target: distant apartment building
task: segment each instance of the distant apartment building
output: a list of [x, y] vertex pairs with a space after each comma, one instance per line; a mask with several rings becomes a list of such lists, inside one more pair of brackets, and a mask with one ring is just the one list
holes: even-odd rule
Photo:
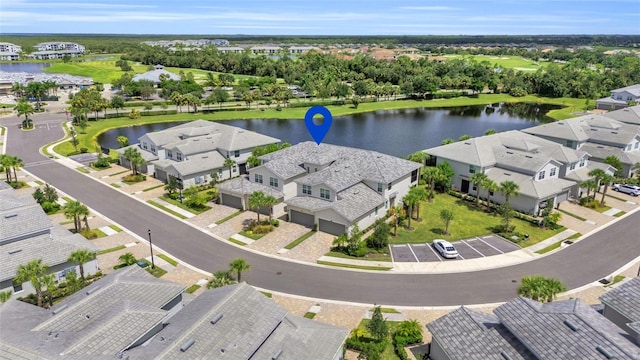
[[255, 54], [275, 54], [282, 49], [280, 46], [274, 46], [266, 45], [264, 46], [254, 46], [250, 48], [251, 52]]
[[312, 46], [293, 46], [289, 47], [289, 52], [292, 54], [302, 54], [306, 53], [310, 51], [320, 51], [320, 48]]
[[640, 84], [637, 84], [613, 90], [611, 90], [611, 97], [602, 98], [596, 101], [596, 108], [606, 110], [616, 110], [624, 108], [631, 106], [630, 103], [636, 103], [632, 105], [637, 105], [640, 100]]
[[19, 60], [19, 54], [22, 50], [21, 46], [10, 43], [0, 42], [0, 61], [14, 61]]
[[217, 46], [229, 46], [229, 41], [225, 39], [186, 39], [184, 40], [169, 40], [147, 41], [142, 42], [142, 43], [150, 46], [170, 48], [174, 48], [179, 46], [184, 47], [196, 47]]
[[76, 43], [66, 42], [43, 42], [32, 47], [37, 51], [28, 54], [30, 58], [38, 59], [42, 60], [63, 58], [66, 55], [73, 57], [77, 57], [82, 56], [85, 52], [85, 46]]
[[217, 45], [217, 49], [219, 52], [226, 53], [242, 53], [244, 50], [244, 48], [240, 47], [219, 46], [218, 46]]

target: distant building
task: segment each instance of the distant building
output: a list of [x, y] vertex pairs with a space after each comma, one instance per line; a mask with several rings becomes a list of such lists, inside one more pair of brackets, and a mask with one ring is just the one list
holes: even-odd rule
[[235, 47], [221, 46], [217, 46], [217, 50], [223, 53], [240, 53], [244, 52], [245, 49], [241, 47]]
[[310, 51], [320, 51], [320, 48], [311, 46], [290, 46], [289, 48], [289, 52], [293, 54], [302, 54], [306, 53]]
[[44, 42], [32, 47], [37, 50], [28, 55], [31, 58], [43, 60], [44, 59], [58, 59], [62, 58], [66, 55], [69, 55], [71, 57], [77, 57], [82, 56], [85, 52], [85, 46], [76, 43], [66, 42]]
[[279, 46], [254, 46], [250, 48], [251, 52], [255, 54], [277, 54], [282, 48]]
[[141, 43], [151, 46], [163, 47], [168, 48], [189, 47], [193, 47], [197, 48], [209, 46], [229, 46], [229, 41], [225, 39], [187, 39], [183, 40], [169, 40], [147, 41]]
[[598, 99], [596, 102], [596, 108], [606, 110], [616, 110], [630, 106], [629, 103], [632, 102], [637, 106], [640, 101], [640, 84], [635, 84], [627, 87], [611, 90], [611, 95], [610, 97]]
[[0, 42], [0, 61], [14, 61], [19, 60], [20, 52], [22, 52], [22, 47], [11, 43], [4, 42]]
[[141, 74], [135, 74], [131, 81], [138, 81], [145, 80], [153, 82], [155, 84], [160, 84], [162, 81], [162, 79], [180, 81], [181, 77], [164, 69], [164, 66], [159, 64], [154, 66], [154, 70], [149, 71]]

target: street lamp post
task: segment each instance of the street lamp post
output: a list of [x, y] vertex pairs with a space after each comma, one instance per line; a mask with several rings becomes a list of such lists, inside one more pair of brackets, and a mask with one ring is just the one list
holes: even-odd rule
[[154, 261], [153, 250], [151, 236], [151, 231], [152, 230], [148, 229], [148, 236], [150, 248], [151, 258], [152, 265], [151, 268], [154, 269], [155, 267]]

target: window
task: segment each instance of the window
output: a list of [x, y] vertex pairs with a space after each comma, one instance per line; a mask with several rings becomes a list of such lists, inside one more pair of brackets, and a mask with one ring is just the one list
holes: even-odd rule
[[477, 190], [477, 187], [474, 183], [472, 186], [472, 190], [475, 191]]
[[545, 172], [544, 170], [540, 172], [538, 176], [538, 180], [541, 180], [545, 178]]
[[234, 164], [232, 168], [232, 172], [237, 172], [237, 165]]
[[278, 179], [274, 177], [270, 177], [270, 186], [274, 187], [278, 187]]
[[489, 191], [489, 195], [492, 196], [494, 195], [494, 191]]
[[583, 157], [580, 161], [580, 162], [579, 166], [582, 167], [584, 167], [586, 163], [586, 159], [584, 158]]
[[557, 168], [555, 167], [554, 167], [550, 169], [550, 177], [552, 177], [556, 175]]
[[179, 152], [177, 152], [176, 155], [176, 157], [178, 161], [182, 161], [182, 154]]
[[302, 189], [302, 193], [308, 195], [312, 195], [312, 193], [311, 186], [307, 185], [303, 185]]
[[630, 151], [632, 147], [631, 143], [630, 145], [629, 143], [626, 148], [627, 151]]
[[411, 175], [411, 181], [412, 183], [417, 181], [418, 179], [418, 170], [414, 170]]
[[22, 283], [13, 283], [13, 292], [16, 293], [23, 291]]
[[263, 176], [259, 174], [254, 174], [254, 182], [263, 184]]
[[223, 173], [223, 171], [220, 167], [220, 169], [218, 169], [218, 176], [221, 177]]
[[377, 191], [380, 193], [382, 193], [383, 189], [383, 185], [382, 183], [378, 183], [377, 187]]
[[385, 201], [385, 209], [388, 209], [389, 201], [387, 201], [389, 200]]
[[167, 156], [168, 158], [172, 158], [172, 152], [171, 150], [167, 150]]
[[320, 197], [326, 199], [330, 199], [330, 190], [320, 188]]
[[636, 142], [634, 148], [634, 149], [638, 149], [640, 144], [640, 142]]
[[378, 214], [378, 208], [376, 205], [374, 214], [377, 216]]
[[572, 148], [573, 146], [573, 141], [571, 140], [567, 140], [566, 142], [566, 146]]
[[317, 172], [319, 170], [316, 168], [314, 168], [314, 172]]
[[195, 177], [195, 183], [197, 184], [201, 184], [203, 182], [204, 178], [202, 176], [199, 176]]
[[389, 190], [391, 190], [392, 186], [392, 183], [388, 183], [387, 188]]
[[473, 174], [474, 173], [476, 172], [476, 167], [474, 165], [470, 165], [469, 168], [469, 173]]
[[237, 150], [234, 152], [234, 157], [238, 158], [240, 156], [240, 152], [241, 151]]
[[147, 148], [147, 143], [146, 142], [142, 142], [142, 146], [144, 150], [145, 148], [145, 151], [148, 147]]
[[570, 168], [570, 170], [574, 170], [576, 166], [576, 163], [571, 163]]
[[155, 145], [153, 144], [150, 145], [151, 152], [155, 153], [156, 149], [155, 150]]

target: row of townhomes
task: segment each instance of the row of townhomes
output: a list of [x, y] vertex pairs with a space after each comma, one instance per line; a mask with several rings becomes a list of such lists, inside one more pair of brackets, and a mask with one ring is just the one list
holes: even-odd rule
[[[246, 163], [254, 148], [280, 142], [278, 139], [240, 128], [219, 123], [202, 120], [196, 120], [161, 131], [148, 133], [139, 138], [139, 143], [131, 146], [139, 151], [146, 162], [142, 171], [164, 181], [169, 181], [170, 177], [174, 178], [185, 188], [210, 182], [214, 173], [219, 181], [246, 173]], [[122, 157], [127, 148], [117, 149], [121, 155], [120, 160], [124, 167], [129, 165], [128, 161]], [[231, 159], [235, 163], [231, 166], [225, 165], [226, 159]]]
[[[640, 162], [640, 106], [635, 106], [600, 115], [590, 114], [566, 120], [545, 124], [520, 131], [515, 130], [470, 139], [424, 150], [430, 157], [428, 165], [435, 165], [445, 162], [449, 163], [455, 172], [452, 187], [464, 193], [476, 194], [476, 189], [469, 179], [475, 173], [484, 173], [497, 184], [509, 180], [519, 185], [519, 195], [510, 202], [519, 211], [537, 215], [549, 199], [553, 199], [554, 206], [570, 197], [579, 197], [583, 191], [580, 186], [582, 182], [589, 179], [589, 170], [600, 168], [611, 174], [615, 172], [614, 168], [604, 163], [606, 156], [616, 156], [623, 164], [622, 175], [628, 177], [633, 176], [637, 170], [634, 165]], [[499, 203], [505, 201], [501, 193], [484, 192], [479, 195]]]
[[526, 298], [520, 297], [498, 307], [490, 314], [462, 307], [428, 324], [427, 327], [433, 336], [429, 355], [432, 360], [458, 360], [477, 359], [524, 360], [547, 359], [552, 360], [601, 359], [635, 360], [640, 359], [640, 278], [634, 278], [599, 297], [603, 305], [589, 306], [578, 299], [574, 299], [543, 304]]
[[76, 43], [68, 42], [45, 42], [33, 46], [36, 51], [32, 52], [28, 56], [34, 59], [57, 59], [62, 58], [66, 55], [73, 57], [77, 57], [82, 56], [85, 52], [85, 46]]
[[18, 45], [10, 43], [4, 42], [0, 42], [0, 61], [15, 61], [19, 60], [20, 52], [22, 52], [22, 47]]
[[[56, 282], [64, 281], [68, 272], [73, 271], [80, 274], [78, 265], [67, 261], [70, 254], [75, 250], [86, 249], [94, 253], [98, 248], [79, 234], [73, 234], [61, 226], [53, 223], [34, 199], [30, 196], [18, 196], [12, 188], [3, 181], [0, 181], [0, 291], [10, 291], [19, 296], [33, 292], [33, 288], [29, 282], [23, 283], [14, 283], [18, 266], [24, 265], [33, 260], [41, 259], [43, 264], [49, 265], [49, 272], [55, 275]], [[96, 258], [83, 265], [85, 274], [95, 274], [98, 269]], [[2, 317], [2, 323], [8, 322]]]
[[616, 110], [627, 107], [634, 103], [637, 104], [640, 102], [640, 84], [635, 84], [627, 87], [611, 90], [611, 96], [609, 97], [603, 98], [596, 101], [596, 108], [606, 110]]
[[378, 218], [384, 216], [389, 208], [399, 204], [411, 187], [417, 185], [420, 164], [377, 152], [327, 144], [318, 145], [313, 142], [304, 142], [260, 157], [261, 165], [250, 169], [247, 176], [240, 177], [217, 185], [220, 190], [222, 203], [231, 206], [246, 209], [249, 195], [255, 191], [262, 191], [273, 196], [282, 202], [269, 210], [275, 215], [279, 215], [286, 211], [291, 222], [311, 227], [315, 224], [319, 230], [332, 234], [339, 235], [349, 231], [352, 226], [357, 224], [362, 229], [368, 227]]
[[183, 296], [186, 286], [156, 278], [138, 266], [133, 265], [118, 270], [70, 296], [48, 310], [12, 298], [0, 307], [0, 358], [5, 359], [172, 359], [228, 359], [237, 360], [264, 359], [295, 359], [342, 360], [343, 344], [349, 334], [347, 330], [290, 314], [270, 299], [245, 283], [210, 290], [187, 302]]

